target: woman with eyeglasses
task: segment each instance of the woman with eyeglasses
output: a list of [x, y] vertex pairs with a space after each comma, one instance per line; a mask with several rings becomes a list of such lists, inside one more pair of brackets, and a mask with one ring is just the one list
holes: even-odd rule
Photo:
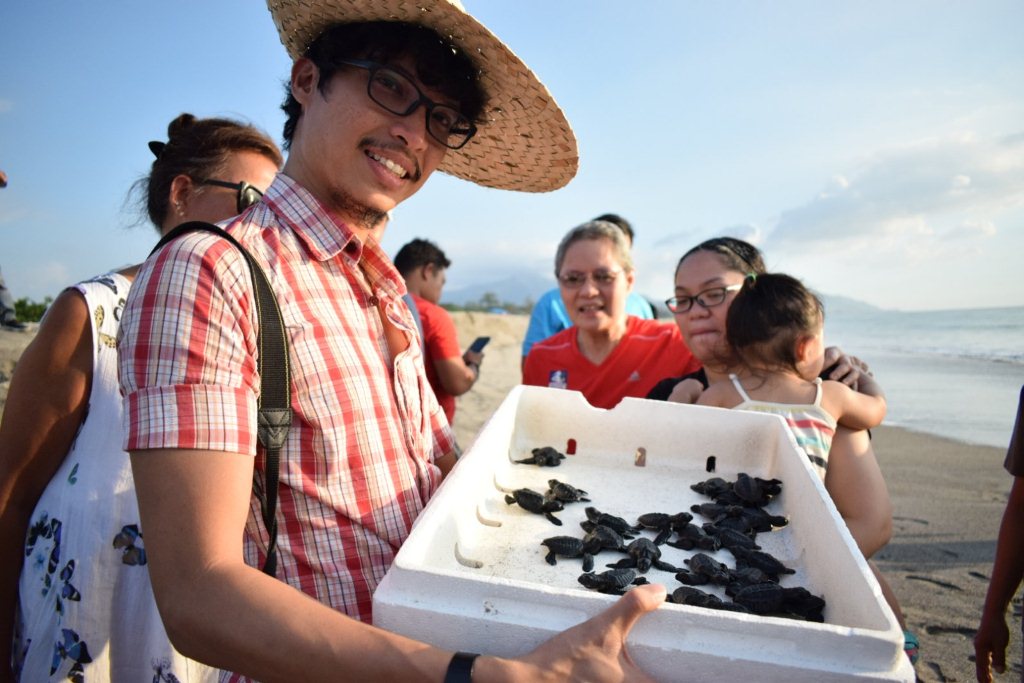
[[[12, 666], [15, 681], [60, 680], [213, 681], [218, 672], [183, 657], [172, 648], [158, 614], [149, 582], [144, 533], [141, 528], [128, 455], [122, 450], [121, 405], [117, 379], [116, 339], [121, 311], [138, 265], [78, 283], [62, 292], [48, 309], [36, 336], [22, 354], [12, 379], [0, 427], [0, 667]], [[257, 128], [224, 119], [200, 119], [184, 113], [169, 123], [167, 141], [148, 144], [156, 157], [149, 174], [134, 186], [144, 197], [147, 214], [161, 235], [183, 222], [197, 220], [216, 222], [232, 217], [258, 201], [283, 162], [276, 144]]]
[[[675, 271], [675, 296], [666, 301], [691, 352], [704, 366], [698, 371], [668, 378], [658, 383], [646, 397], [694, 404], [711, 383], [727, 382], [740, 363], [726, 341], [726, 320], [730, 306], [746, 277], [766, 273], [763, 256], [755, 247], [742, 240], [724, 237], [708, 240], [691, 249], [680, 260]], [[839, 425], [832, 442], [824, 484], [862, 553], [868, 559], [889, 542], [892, 532], [892, 504], [867, 431], [848, 429]], [[861, 375], [868, 372], [868, 366], [855, 357], [845, 355], [835, 346], [826, 350], [823, 378], [837, 380], [855, 388]], [[906, 649], [912, 661], [916, 661], [918, 640], [906, 628], [898, 602], [887, 582], [875, 566], [871, 565], [885, 596], [905, 631]]]
[[556, 253], [555, 271], [563, 301], [573, 326], [533, 345], [525, 361], [523, 384], [579, 390], [593, 406], [612, 408], [625, 397], [643, 397], [657, 381], [669, 374], [679, 374], [697, 369], [700, 364], [692, 357], [675, 325], [626, 315], [626, 300], [635, 278], [628, 242], [621, 229], [607, 221], [592, 221], [572, 229], [562, 240]]

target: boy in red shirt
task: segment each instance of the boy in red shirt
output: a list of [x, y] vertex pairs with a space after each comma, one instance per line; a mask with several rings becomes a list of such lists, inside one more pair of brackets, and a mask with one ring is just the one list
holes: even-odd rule
[[455, 415], [455, 397], [463, 394], [470, 390], [478, 378], [483, 354], [467, 350], [464, 354], [460, 348], [454, 323], [447, 311], [438, 305], [446, 279], [445, 271], [451, 264], [442, 250], [430, 241], [416, 238], [402, 247], [394, 259], [394, 265], [402, 276], [417, 308], [423, 331], [424, 362], [427, 378], [450, 424]]

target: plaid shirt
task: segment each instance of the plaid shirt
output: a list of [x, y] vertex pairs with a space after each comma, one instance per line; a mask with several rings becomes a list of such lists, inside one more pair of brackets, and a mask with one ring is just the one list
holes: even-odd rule
[[[278, 577], [323, 603], [369, 623], [372, 594], [441, 478], [433, 459], [455, 449], [453, 434], [426, 380], [415, 325], [401, 297], [405, 290], [401, 277], [375, 243], [362, 244], [345, 225], [335, 222], [309, 192], [284, 175], [278, 175], [262, 201], [227, 226], [266, 271], [279, 303], [289, 335], [293, 422], [280, 464]], [[131, 290], [121, 326], [120, 373], [125, 402], [126, 451], [166, 448], [215, 450], [256, 455], [256, 403], [260, 382], [256, 367], [256, 312], [248, 267], [240, 253], [226, 241], [206, 233], [194, 233], [176, 240], [146, 262]], [[245, 532], [245, 562], [262, 567], [268, 538], [254, 495]], [[392, 362], [377, 305], [409, 345]], [[257, 485], [263, 484], [263, 457], [256, 457]]]

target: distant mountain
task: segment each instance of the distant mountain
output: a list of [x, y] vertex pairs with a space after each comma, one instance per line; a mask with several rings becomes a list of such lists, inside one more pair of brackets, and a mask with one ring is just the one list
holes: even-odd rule
[[836, 295], [820, 294], [828, 317], [832, 317], [836, 315], [848, 315], [855, 314], [876, 313], [884, 310], [883, 309], [867, 303], [858, 300], [843, 296]]
[[521, 304], [529, 300], [534, 301], [555, 284], [537, 277], [527, 276], [523, 277], [509, 276], [502, 279], [473, 284], [458, 288], [445, 288], [442, 298], [442, 303], [461, 305], [471, 302], [478, 302], [484, 294], [489, 292], [494, 294], [499, 301], [517, 304]]

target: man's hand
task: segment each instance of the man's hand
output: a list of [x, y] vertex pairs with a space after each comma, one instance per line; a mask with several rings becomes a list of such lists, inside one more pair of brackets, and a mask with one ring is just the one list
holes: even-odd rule
[[641, 616], [658, 608], [666, 599], [666, 587], [655, 584], [648, 584], [631, 589], [611, 607], [595, 617], [552, 638], [518, 661], [515, 665], [526, 667], [516, 673], [516, 680], [542, 681], [546, 680], [602, 682], [639, 681], [653, 681], [632, 660], [626, 648], [626, 639], [631, 629]]

